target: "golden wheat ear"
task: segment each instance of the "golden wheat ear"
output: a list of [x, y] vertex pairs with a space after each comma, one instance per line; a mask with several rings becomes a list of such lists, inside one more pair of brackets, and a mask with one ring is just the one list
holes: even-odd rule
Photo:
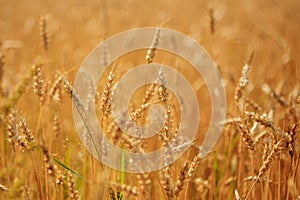
[[76, 188], [75, 181], [71, 172], [68, 172], [67, 175], [67, 182], [69, 191], [69, 195], [70, 199], [74, 200], [78, 200], [79, 198], [78, 192]]
[[40, 104], [43, 105], [45, 100], [45, 89], [44, 80], [42, 79], [41, 72], [42, 65], [41, 64], [37, 64], [37, 68], [34, 74], [34, 82], [33, 84], [34, 92], [38, 97], [40, 101]]
[[39, 23], [40, 27], [39, 29], [40, 33], [41, 45], [45, 51], [48, 51], [49, 48], [50, 38], [48, 31], [47, 16], [41, 16], [40, 19]]

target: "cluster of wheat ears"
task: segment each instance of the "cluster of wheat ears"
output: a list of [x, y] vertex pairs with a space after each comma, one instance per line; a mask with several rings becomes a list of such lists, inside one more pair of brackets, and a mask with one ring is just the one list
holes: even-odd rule
[[[88, 102], [83, 102], [72, 85], [70, 74], [76, 70], [50, 72], [49, 67], [53, 62], [51, 55], [51, 38], [48, 31], [49, 21], [43, 15], [39, 21], [39, 29], [41, 49], [41, 56], [35, 56], [32, 65], [14, 87], [7, 88], [3, 82], [9, 61], [6, 57], [8, 50], [4, 44], [0, 42], [0, 126], [1, 130], [0, 179], [0, 199], [112, 199], [245, 199], [300, 199], [300, 181], [299, 177], [300, 145], [299, 139], [300, 125], [300, 89], [297, 82], [285, 92], [284, 79], [276, 89], [265, 83], [261, 87], [263, 94], [261, 99], [249, 95], [256, 81], [249, 78], [253, 67], [256, 54], [255, 48], [251, 48], [248, 58], [241, 70], [239, 81], [227, 80], [227, 84], [234, 84], [232, 95], [227, 97], [230, 104], [227, 118], [223, 123], [223, 134], [215, 150], [203, 159], [198, 157], [201, 141], [196, 141], [180, 159], [164, 168], [155, 172], [137, 174], [111, 169], [102, 164], [89, 154], [81, 142], [72, 123], [70, 109], [72, 101], [81, 112], [89, 112]], [[127, 134], [115, 123], [111, 112], [113, 92], [122, 73], [120, 69], [123, 63], [121, 59], [111, 65], [99, 82], [95, 96], [90, 96], [89, 101], [95, 101], [99, 122], [105, 135], [114, 144], [127, 151], [143, 153], [157, 148], [168, 147], [164, 161], [169, 162], [173, 149], [168, 144], [176, 138], [179, 125], [178, 103], [173, 93], [169, 90], [162, 71], [157, 74], [157, 83], [146, 85], [137, 93], [129, 106], [130, 120], [143, 126], [149, 122], [149, 108], [154, 104], [161, 104], [165, 110], [165, 119], [163, 127], [151, 141], [135, 138]], [[143, 62], [150, 64], [154, 61], [160, 52], [156, 48], [159, 42], [159, 28], [150, 47], [141, 53]], [[209, 11], [209, 35], [217, 34], [215, 14], [212, 7]], [[87, 87], [87, 91], [96, 84], [92, 80]], [[106, 64], [107, 51], [100, 62]], [[199, 131], [196, 140], [203, 137], [203, 131]], [[91, 134], [86, 133], [84, 140], [90, 140]], [[297, 70], [297, 64], [288, 61], [289, 65], [295, 65]], [[185, 141], [176, 140], [179, 146]], [[99, 152], [104, 155], [110, 152]], [[221, 72], [227, 71], [221, 67]]]

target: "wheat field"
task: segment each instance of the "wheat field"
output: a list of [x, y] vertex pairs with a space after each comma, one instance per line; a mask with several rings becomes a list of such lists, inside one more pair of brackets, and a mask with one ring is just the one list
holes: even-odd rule
[[[32, 0], [0, 0], [0, 160], [0, 199], [41, 199], [109, 199], [113, 200], [130, 199], [186, 199], [190, 200], [207, 199], [300, 199], [300, 136], [300, 57], [300, 46], [298, 41], [300, 29], [300, 1], [295, 0], [277, 1], [273, 0], [217, 1], [180, 1], [156, 0], [152, 1], [116, 0], [67, 0], [59, 2], [47, 0], [42, 1]], [[203, 158], [197, 157], [212, 114], [209, 93], [204, 81], [187, 61], [167, 52], [158, 50], [152, 55], [154, 49], [145, 49], [131, 52], [118, 58], [118, 62], [110, 65], [96, 85], [97, 89], [94, 100], [98, 119], [106, 135], [112, 143], [127, 151], [143, 153], [167, 146], [177, 133], [181, 117], [180, 106], [175, 94], [162, 83], [146, 85], [135, 92], [130, 98], [128, 108], [132, 121], [142, 125], [149, 123], [149, 106], [158, 102], [166, 111], [164, 126], [154, 138], [138, 140], [124, 133], [115, 123], [111, 112], [112, 94], [118, 80], [129, 70], [140, 64], [155, 62], [172, 66], [187, 78], [195, 92], [199, 104], [201, 117], [195, 140], [191, 146], [177, 161], [162, 169], [147, 173], [131, 173], [115, 170], [102, 164], [88, 152], [83, 143], [85, 138], [80, 138], [75, 127], [72, 112], [72, 103], [80, 109], [87, 111], [86, 103], [81, 101], [73, 86], [76, 74], [85, 58], [102, 41], [116, 34], [131, 29], [144, 27], [160, 27], [176, 30], [192, 38], [204, 47], [217, 66], [221, 74], [226, 92], [226, 119], [223, 123], [223, 131], [217, 143], [211, 152]], [[99, 59], [99, 63], [105, 63], [105, 59]], [[163, 79], [163, 75], [158, 75], [158, 79]]]

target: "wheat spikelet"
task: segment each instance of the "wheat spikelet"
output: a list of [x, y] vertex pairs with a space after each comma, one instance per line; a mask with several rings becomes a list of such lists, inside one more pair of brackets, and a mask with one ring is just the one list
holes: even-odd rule
[[146, 92], [145, 90], [145, 94], [143, 98], [143, 104], [149, 103], [149, 102], [154, 95], [155, 90], [156, 88], [156, 84], [153, 83], [148, 86]]
[[45, 93], [44, 80], [42, 80], [41, 73], [41, 66], [43, 66], [39, 64], [38, 63], [37, 68], [34, 74], [34, 85], [33, 83], [34, 92], [39, 98], [41, 106], [44, 102], [45, 98]]
[[187, 175], [186, 182], [190, 182], [194, 173], [195, 172], [197, 168], [200, 163], [201, 159], [199, 155], [196, 155], [193, 159], [193, 160], [190, 165], [188, 171]]
[[[173, 107], [171, 105], [167, 104], [167, 107], [165, 115], [165, 119], [164, 124], [162, 136], [160, 133], [161, 137], [161, 140], [162, 138], [163, 142], [170, 141], [172, 137], [173, 139], [175, 136], [175, 132], [174, 135], [170, 135], [172, 134], [173, 122]], [[167, 143], [163, 144], [166, 145], [166, 144]]]
[[55, 178], [56, 174], [57, 166], [54, 164], [53, 163], [48, 150], [46, 146], [42, 145], [41, 146], [41, 147], [43, 151], [44, 156], [44, 160], [47, 171], [47, 172], [51, 177]]
[[252, 112], [245, 112], [246, 116], [249, 118], [254, 120], [262, 125], [266, 127], [270, 127], [270, 128], [274, 129], [273, 124], [268, 118], [266, 114], [259, 114]]
[[49, 90], [48, 94], [50, 98], [51, 99], [52, 99], [58, 102], [61, 102], [62, 96], [62, 85], [63, 81], [65, 78], [65, 74], [61, 74], [63, 75], [58, 76], [53, 83]]
[[24, 138], [25, 146], [26, 150], [28, 150], [32, 149], [30, 148], [35, 146], [34, 141], [35, 143], [34, 139], [34, 135], [33, 137], [31, 129], [28, 126], [27, 122], [23, 116], [21, 114], [19, 117], [19, 125], [21, 132], [26, 137]]
[[143, 112], [144, 112], [149, 108], [150, 104], [151, 103], [147, 103], [140, 106], [140, 107], [136, 109], [133, 113], [130, 114], [130, 119], [135, 122], [136, 122], [138, 118], [140, 118]]
[[160, 37], [160, 29], [158, 26], [154, 35], [154, 37], [150, 47], [147, 51], [147, 53], [145, 57], [145, 58], [147, 62], [147, 64], [149, 64], [153, 62], [153, 59], [155, 56], [156, 49], [159, 43]]
[[241, 124], [238, 124], [237, 126], [238, 130], [240, 133], [242, 137], [244, 142], [246, 143], [250, 150], [254, 150], [254, 141], [253, 137], [248, 129], [248, 128]]
[[210, 32], [213, 36], [215, 32], [215, 21], [214, 12], [213, 8], [210, 8], [209, 11], [209, 16], [210, 22], [209, 20], [210, 24]]
[[115, 183], [111, 183], [111, 185], [112, 185], [119, 191], [120, 191], [124, 192], [127, 197], [133, 196], [136, 197], [139, 195], [137, 187], [123, 184], [122, 185]]
[[258, 177], [261, 177], [270, 167], [273, 161], [276, 157], [276, 156], [279, 152], [281, 143], [283, 142], [280, 141], [278, 142], [273, 146], [272, 150], [265, 159], [263, 164], [259, 170]]
[[19, 145], [22, 151], [25, 152], [26, 150], [30, 150], [35, 147], [34, 138], [31, 131], [28, 126], [26, 121], [22, 115], [15, 109], [8, 115], [8, 124], [7, 128], [8, 132], [8, 141], [13, 144], [13, 148], [15, 148], [15, 144]]
[[238, 101], [242, 98], [244, 91], [244, 90], [248, 84], [248, 74], [250, 70], [250, 66], [247, 64], [243, 67], [242, 71], [242, 75], [240, 79], [239, 78], [239, 82], [235, 92], [235, 101], [238, 102], [240, 102]]
[[114, 74], [111, 72], [110, 72], [107, 78], [107, 82], [106, 83], [103, 91], [101, 95], [101, 103], [100, 108], [105, 115], [106, 115], [111, 112], [112, 94], [113, 84], [114, 78]]
[[59, 118], [57, 114], [56, 113], [53, 117], [53, 129], [55, 137], [58, 138], [58, 137], [60, 133], [60, 123]]
[[84, 108], [84, 106], [82, 105], [84, 105], [80, 97], [75, 90], [68, 80], [64, 78], [63, 81], [64, 79], [64, 88], [67, 93], [72, 100], [75, 104], [75, 105], [79, 107]]
[[140, 195], [146, 196], [148, 191], [150, 191], [151, 180], [150, 180], [148, 176], [150, 174], [146, 173], [142, 173], [144, 174], [138, 174], [136, 175], [138, 182], [139, 187]]
[[172, 199], [174, 198], [173, 194], [174, 182], [171, 175], [170, 168], [171, 167], [167, 167], [163, 169], [163, 171], [161, 181], [160, 181], [163, 188], [168, 199]]
[[268, 157], [270, 153], [269, 146], [266, 142], [264, 145], [263, 154], [262, 158], [264, 161], [267, 160], [267, 156]]
[[185, 162], [183, 167], [180, 171], [178, 179], [176, 184], [173, 190], [173, 196], [175, 196], [175, 197], [179, 196], [179, 194], [184, 188], [187, 178], [188, 178], [189, 164], [188, 162]]
[[275, 140], [274, 139], [272, 149], [270, 153], [266, 153], [266, 155], [264, 155], [264, 159], [265, 157], [263, 164], [260, 168], [257, 176], [255, 181], [250, 188], [245, 198], [245, 200], [249, 197], [252, 190], [259, 179], [262, 176], [270, 169], [271, 165], [275, 159], [280, 150], [281, 147], [280, 146], [282, 143], [282, 141], [275, 142]]
[[242, 75], [240, 79], [237, 87], [235, 91], [235, 100], [238, 105], [239, 103], [239, 102], [243, 96], [244, 92], [245, 89], [248, 84], [249, 80], [248, 81], [248, 76], [250, 69], [250, 67], [252, 64], [254, 53], [252, 50], [246, 64], [244, 66], [242, 70]]
[[122, 130], [113, 122], [111, 122], [107, 129], [107, 134], [112, 136], [114, 144], [117, 144], [122, 134]]
[[65, 175], [59, 170], [57, 170], [55, 183], [58, 185], [63, 185], [64, 183]]
[[211, 188], [212, 187], [209, 183], [208, 180], [204, 180], [201, 178], [195, 178], [193, 181], [195, 185], [196, 190], [201, 193], [205, 192], [205, 190], [207, 190]]
[[30, 190], [29, 190], [28, 186], [25, 186], [24, 195], [25, 200], [31, 200], [30, 194]]
[[78, 191], [76, 189], [75, 182], [73, 176], [71, 172], [68, 172], [67, 177], [68, 187], [69, 191], [69, 195], [72, 200], [78, 200], [79, 198]]
[[294, 154], [295, 146], [296, 134], [297, 130], [296, 130], [299, 123], [299, 122], [295, 124], [288, 130], [287, 134], [288, 132], [287, 136], [289, 137], [287, 137], [288, 149], [291, 156], [295, 155]]
[[109, 190], [110, 200], [116, 200], [117, 199], [116, 196], [114, 189], [111, 187], [109, 187]]
[[167, 82], [164, 76], [162, 69], [160, 69], [158, 75], [158, 81], [160, 85], [158, 89], [158, 94], [160, 98], [160, 99], [162, 102], [166, 102], [168, 99], [169, 93], [168, 93], [166, 85], [167, 85]]
[[107, 130], [107, 134], [112, 136], [113, 142], [115, 144], [119, 144], [117, 143], [121, 140], [127, 145], [129, 149], [132, 149], [135, 145], [133, 141], [128, 135], [124, 134], [122, 130], [113, 122], [108, 126]]
[[15, 143], [17, 139], [18, 135], [18, 115], [16, 110], [13, 110], [13, 111], [9, 113], [8, 118], [7, 128], [8, 132], [8, 140], [13, 146], [14, 149], [15, 147]]
[[40, 19], [39, 26], [40, 24], [40, 32], [41, 44], [45, 51], [48, 51], [49, 47], [50, 39], [47, 28], [47, 21], [45, 16], [41, 16]]

